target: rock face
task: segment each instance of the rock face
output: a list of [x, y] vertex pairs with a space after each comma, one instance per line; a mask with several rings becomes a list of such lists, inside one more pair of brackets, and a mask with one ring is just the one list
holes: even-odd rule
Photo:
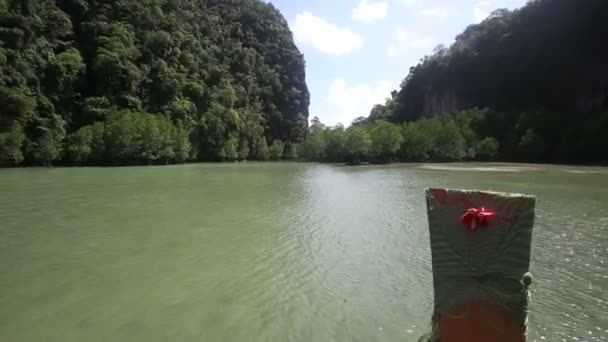
[[441, 92], [426, 92], [423, 109], [423, 115], [431, 115], [437, 113], [445, 113], [449, 112], [458, 111], [464, 109], [462, 104], [458, 96], [452, 91], [445, 91]]
[[500, 111], [517, 111], [538, 110], [570, 112], [594, 112], [608, 109], [608, 46], [604, 42], [608, 34], [608, 2], [601, 0], [572, 1], [568, 0], [537, 0], [528, 2], [523, 8], [513, 11], [501, 10], [495, 12], [479, 24], [471, 25], [456, 37], [454, 44], [448, 49], [437, 49], [433, 55], [424, 57], [419, 65], [411, 68], [396, 98], [398, 109], [391, 119], [396, 122], [414, 120], [420, 116], [437, 114], [476, 107], [485, 107]]

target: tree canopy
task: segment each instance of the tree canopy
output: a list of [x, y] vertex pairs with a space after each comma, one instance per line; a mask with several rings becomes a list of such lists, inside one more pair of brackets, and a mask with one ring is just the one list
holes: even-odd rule
[[[315, 117], [306, 140], [300, 145], [301, 157], [307, 160], [329, 162], [342, 162], [357, 164], [364, 162], [383, 163], [394, 161], [405, 161], [416, 162], [432, 160], [445, 161], [472, 160], [479, 148], [483, 148], [484, 153], [491, 148], [479, 144], [481, 139], [475, 134], [471, 132], [470, 124], [474, 118], [484, 117], [484, 111], [473, 110], [465, 113], [460, 113], [459, 116], [467, 119], [460, 122], [450, 115], [423, 119], [415, 122], [399, 125], [383, 121], [353, 125], [345, 129], [342, 125], [328, 127], [324, 125]], [[464, 138], [470, 133], [469, 139]]]
[[[258, 0], [58, 0], [0, 0], [0, 165], [68, 163], [85, 164], [120, 164], [177, 162], [188, 160], [225, 160], [274, 158], [283, 153], [283, 142], [300, 142], [305, 138], [308, 124], [309, 93], [305, 81], [305, 65], [303, 56], [296, 47], [286, 21], [274, 5]], [[289, 154], [293, 157], [295, 150], [289, 145]]]

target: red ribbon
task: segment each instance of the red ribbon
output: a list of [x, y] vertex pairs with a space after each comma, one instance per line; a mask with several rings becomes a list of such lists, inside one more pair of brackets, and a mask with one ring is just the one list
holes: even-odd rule
[[496, 216], [496, 212], [486, 208], [482, 207], [478, 208], [471, 208], [467, 209], [465, 213], [459, 218], [463, 225], [467, 225], [471, 232], [475, 231], [480, 226], [486, 226], [489, 222], [490, 219]]

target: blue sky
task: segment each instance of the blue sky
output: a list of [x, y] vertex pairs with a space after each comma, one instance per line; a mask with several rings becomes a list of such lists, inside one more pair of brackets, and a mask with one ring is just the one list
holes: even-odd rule
[[311, 95], [310, 118], [317, 116], [326, 124], [334, 125], [340, 122], [348, 126], [354, 118], [362, 115], [367, 116], [375, 103], [383, 103], [393, 89], [398, 89], [402, 79], [407, 75], [410, 67], [416, 64], [421, 57], [432, 52], [433, 48], [439, 44], [450, 45], [456, 36], [470, 24], [481, 21], [492, 11], [499, 8], [515, 9], [524, 5], [526, 0], [270, 0], [287, 19], [299, 49], [304, 53], [306, 61], [307, 82]]

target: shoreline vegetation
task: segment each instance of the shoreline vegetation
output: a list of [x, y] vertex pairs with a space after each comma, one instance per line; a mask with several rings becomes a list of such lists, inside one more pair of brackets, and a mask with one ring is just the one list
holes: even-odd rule
[[[82, 152], [88, 159], [76, 159], [82, 162], [71, 162], [67, 159], [60, 159], [52, 165], [61, 167], [98, 166], [104, 167], [188, 164], [204, 162], [251, 162], [274, 161], [313, 162], [350, 165], [384, 165], [394, 163], [450, 163], [467, 162], [545, 164], [571, 166], [607, 166], [606, 162], [585, 162], [547, 158], [548, 145], [531, 130], [516, 124], [514, 131], [501, 137], [500, 132], [494, 137], [491, 130], [484, 131], [492, 122], [497, 115], [505, 116], [487, 109], [473, 109], [465, 111], [424, 118], [399, 125], [382, 120], [354, 122], [348, 129], [341, 125], [328, 127], [317, 118], [313, 119], [305, 138], [301, 143], [283, 142], [277, 139], [254, 158], [246, 158], [235, 150], [215, 160], [188, 159], [189, 143], [188, 136], [182, 128], [171, 128], [170, 123], [154, 116], [123, 114], [117, 123], [110, 121], [108, 130], [101, 126], [97, 132], [93, 129], [81, 140], [85, 145], [81, 150], [72, 145], [64, 146], [64, 151], [72, 156]], [[158, 136], [145, 131], [156, 126], [147, 124], [132, 125], [141, 132], [134, 138], [129, 138], [129, 132], [123, 130], [130, 124], [143, 118], [166, 125], [169, 135], [160, 141], [173, 141], [173, 143], [158, 143]], [[118, 153], [123, 157], [112, 161], [106, 153], [116, 153], [107, 150], [106, 145], [115, 148], [120, 138], [126, 140]], [[560, 145], [563, 149], [574, 148], [583, 141]], [[36, 164], [15, 166], [51, 166], [50, 162], [45, 165]], [[526, 117], [525, 112], [518, 117]]]
[[[260, 160], [209, 161], [186, 161], [179, 163], [167, 163], [169, 164], [155, 163], [126, 164], [118, 165], [90, 164], [86, 165], [64, 164], [59, 163], [50, 165], [26, 165], [12, 166], [0, 165], [0, 170], [31, 169], [82, 168], [118, 168], [141, 167], [163, 167], [197, 165], [241, 165], [254, 164], [258, 165], [287, 164], [291, 163], [298, 164], [313, 164], [328, 165], [334, 167], [361, 167], [365, 166], [374, 167], [391, 166], [389, 167], [407, 166], [411, 166], [415, 165], [425, 169], [433, 170], [454, 171], [470, 171], [474, 170], [485, 171], [517, 172], [524, 171], [537, 171], [536, 167], [576, 168], [574, 170], [564, 170], [573, 173], [588, 173], [601, 172], [608, 169], [608, 164], [578, 164], [556, 163], [526, 162], [491, 161], [468, 160], [447, 162], [433, 161], [418, 162], [408, 161], [395, 161], [388, 163], [374, 163], [366, 161], [358, 163], [313, 161], [297, 158], [298, 159]], [[588, 172], [581, 169], [589, 169]]]
[[[312, 125], [305, 141], [298, 145], [298, 156], [310, 161], [357, 164], [363, 162], [375, 164], [385, 164], [395, 162], [496, 162], [604, 166], [608, 164], [608, 151], [605, 147], [589, 148], [606, 139], [605, 134], [589, 135], [572, 140], [567, 136], [561, 136], [555, 128], [549, 132], [553, 134], [551, 140], [546, 136], [547, 130], [538, 133], [535, 126], [526, 124], [527, 120], [539, 114], [535, 112], [513, 113], [501, 113], [486, 109], [475, 109], [422, 118], [415, 121], [396, 124], [381, 120], [373, 122], [366, 120], [355, 122], [348, 128], [341, 126], [327, 127], [316, 118], [312, 119]], [[586, 124], [590, 127], [596, 124], [594, 119], [600, 117], [608, 117], [608, 113], [599, 113], [595, 116], [588, 114]], [[505, 117], [518, 123], [510, 125], [503, 124]]]
[[602, 43], [606, 33], [607, 1], [535, 0], [514, 11], [499, 9], [479, 24], [469, 25], [449, 47], [440, 46], [410, 69], [399, 90], [393, 91], [383, 104], [374, 105], [368, 116], [355, 119], [350, 126], [326, 126], [316, 117], [308, 123], [310, 97], [306, 82], [304, 55], [297, 48], [287, 22], [278, 9], [262, 0], [145, 0], [45, 1], [0, 0], [0, 167], [23, 166], [105, 166], [146, 165], [249, 160], [302, 160], [355, 165], [367, 163], [489, 161], [582, 165], [608, 165], [608, 101], [606, 94], [608, 48]]

